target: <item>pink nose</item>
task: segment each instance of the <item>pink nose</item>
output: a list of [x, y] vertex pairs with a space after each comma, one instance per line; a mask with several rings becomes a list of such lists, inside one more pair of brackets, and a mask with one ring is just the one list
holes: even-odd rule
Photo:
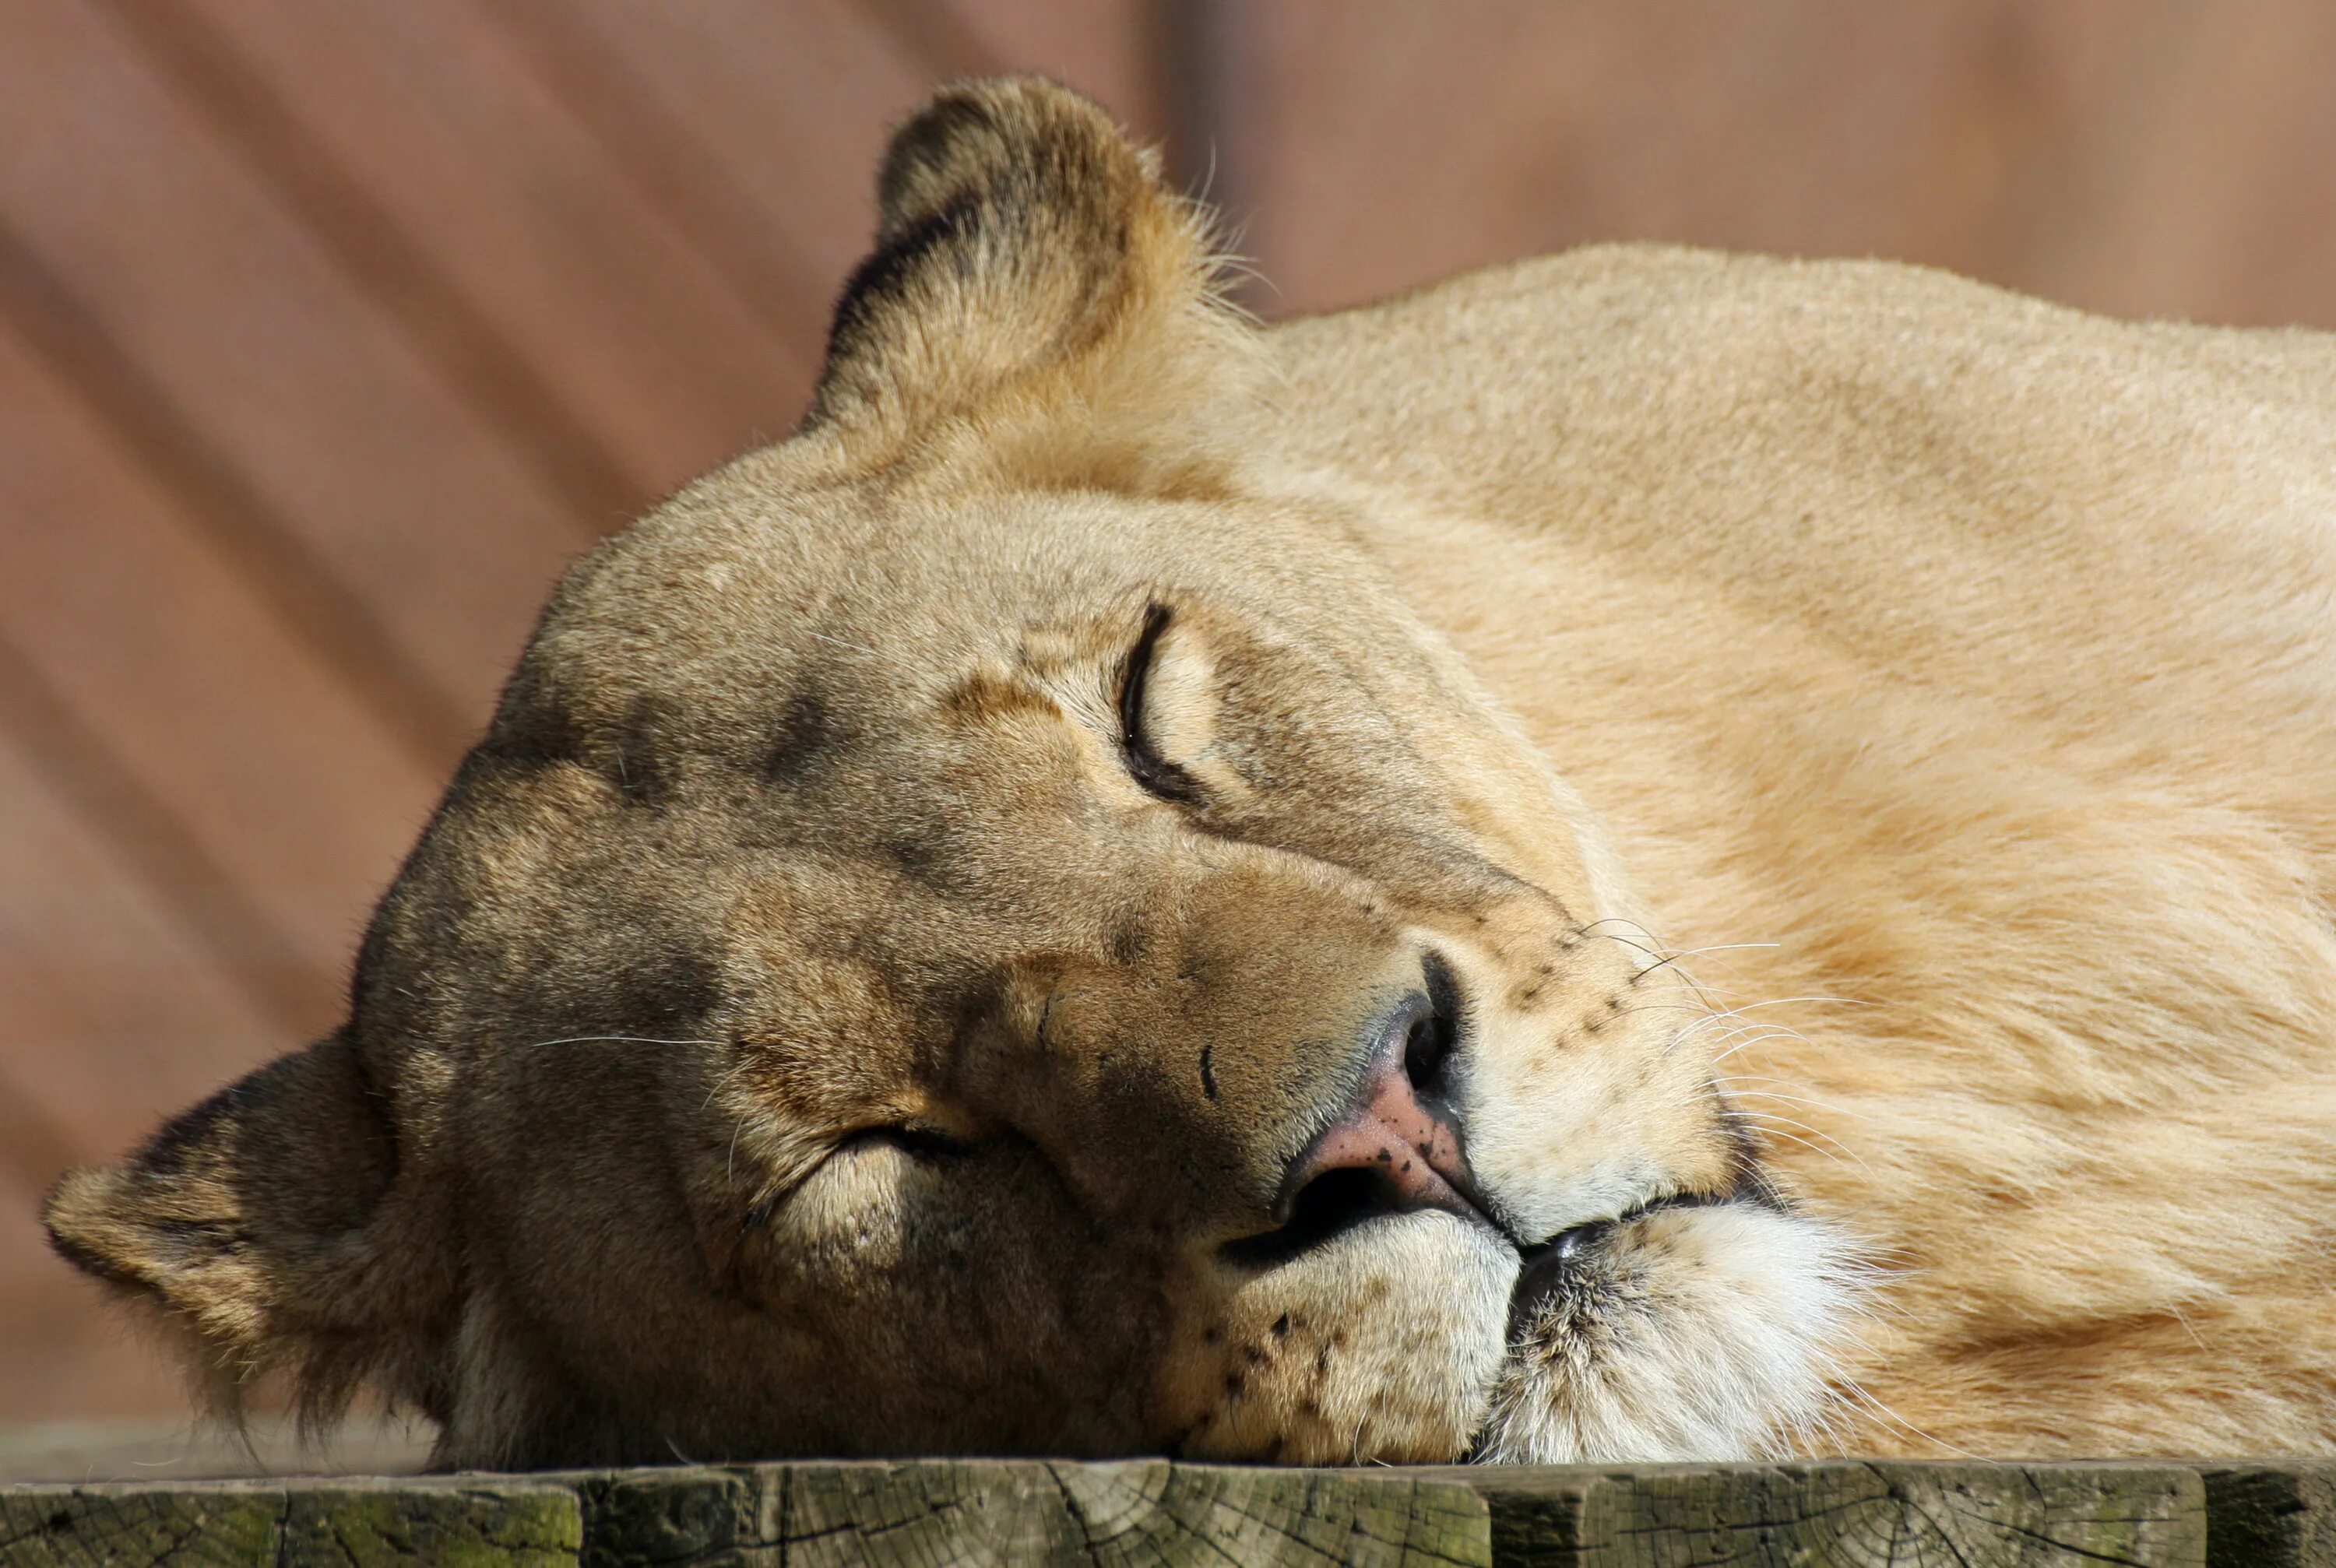
[[1425, 995], [1414, 993], [1375, 1029], [1367, 1074], [1356, 1104], [1343, 1117], [1315, 1138], [1291, 1164], [1280, 1189], [1276, 1218], [1286, 1222], [1304, 1205], [1319, 1205], [1332, 1188], [1341, 1206], [1366, 1205], [1389, 1211], [1436, 1207], [1465, 1213], [1478, 1213], [1456, 1124], [1440, 1096], [1444, 1050], [1437, 1033], [1447, 1026]]

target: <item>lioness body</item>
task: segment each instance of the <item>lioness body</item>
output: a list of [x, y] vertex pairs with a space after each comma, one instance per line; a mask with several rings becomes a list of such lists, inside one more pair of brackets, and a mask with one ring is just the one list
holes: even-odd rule
[[1286, 1461], [1719, 1457], [1784, 1452], [2212, 1452], [2336, 1446], [2336, 352], [2325, 338], [2109, 324], [1916, 270], [1606, 249], [1462, 279], [1382, 307], [1257, 333], [1215, 303], [1202, 227], [1095, 108], [1041, 83], [951, 88], [894, 141], [875, 251], [844, 292], [819, 397], [797, 436], [706, 476], [573, 570], [366, 939], [346, 1026], [183, 1115], [122, 1169], [69, 1175], [47, 1213], [64, 1255], [178, 1320], [228, 1385], [281, 1366], [322, 1410], [368, 1381], [438, 1421], [447, 1464], [534, 1465], [843, 1452], [1138, 1452]]
[[1897, 1277], [1852, 1367], [1873, 1397], [1848, 1447], [1923, 1452], [1918, 1432], [1981, 1453], [2326, 1449], [2336, 1437], [2336, 341], [2323, 335], [2116, 323], [1905, 266], [1772, 261], [1638, 247], [1594, 249], [1462, 278], [1379, 307], [1293, 324], [1273, 335], [1282, 386], [1260, 454], [1340, 498], [1420, 613], [1445, 632], [1615, 835], [1651, 929], [1679, 950], [1728, 1004], [1755, 1003], [1728, 1068], [1776, 1134], [1769, 1156], [1876, 1242]]

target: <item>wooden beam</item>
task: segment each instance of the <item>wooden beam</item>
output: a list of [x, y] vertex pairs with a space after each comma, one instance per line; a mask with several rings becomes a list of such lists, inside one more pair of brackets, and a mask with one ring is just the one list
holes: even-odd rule
[[1489, 1563], [1567, 1568], [1676, 1568], [1682, 1564], [1932, 1564], [1961, 1568], [2078, 1568], [2105, 1562], [2141, 1568], [2296, 1568], [2328, 1563], [2336, 1466], [2322, 1462], [1936, 1463], [1841, 1460], [1794, 1464], [1317, 1470], [1201, 1466], [1142, 1459], [1110, 1463], [974, 1460], [834, 1462], [414, 1478], [0, 1487], [0, 1568], [95, 1561], [365, 1564], [403, 1553], [486, 1563], [988, 1564], [1290, 1563], [1459, 1568]]

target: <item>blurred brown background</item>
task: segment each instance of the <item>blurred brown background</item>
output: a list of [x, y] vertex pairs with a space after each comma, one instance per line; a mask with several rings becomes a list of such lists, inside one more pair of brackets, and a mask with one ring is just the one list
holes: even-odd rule
[[828, 304], [871, 226], [868, 189], [884, 134], [937, 78], [1002, 69], [1047, 71], [1100, 97], [1232, 209], [1262, 284], [1244, 297], [1268, 317], [1357, 302], [1460, 268], [1590, 240], [1647, 236], [1788, 252], [1903, 256], [2113, 313], [2336, 326], [2336, 6], [2324, 0], [1915, 0], [1175, 4], [1168, 0], [16, 0], [0, 12], [0, 1424], [171, 1416], [177, 1386], [42, 1246], [32, 1211], [60, 1166], [107, 1157], [224, 1080], [328, 1028], [360, 925], [490, 700], [560, 564], [694, 472], [791, 427], [816, 370]]

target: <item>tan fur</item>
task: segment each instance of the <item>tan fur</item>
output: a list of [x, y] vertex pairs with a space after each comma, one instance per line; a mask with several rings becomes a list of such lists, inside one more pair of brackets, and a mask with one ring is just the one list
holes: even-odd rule
[[[1603, 248], [1463, 278], [1381, 307], [1255, 333], [1213, 302], [1201, 222], [1093, 108], [1041, 83], [952, 88], [895, 141], [876, 254], [848, 291], [815, 412], [796, 437], [705, 478], [573, 571], [368, 938], [346, 1028], [190, 1115], [121, 1170], [69, 1175], [48, 1209], [61, 1251], [184, 1324], [224, 1394], [282, 1367], [327, 1411], [362, 1379], [437, 1419], [449, 1464], [530, 1464], [826, 1452], [1145, 1450], [1291, 1460], [1714, 1456], [1818, 1450], [2016, 1455], [2328, 1450], [2336, 1429], [2336, 345], [2325, 337], [2110, 323], [1912, 268]], [[1466, 1000], [1449, 1082], [1483, 1211], [1380, 1213], [1295, 1252], [1273, 1251], [1283, 1171], [1355, 1096], [1369, 1022], [1439, 962]], [[1162, 619], [1132, 750], [1119, 712], [1133, 648]], [[1520, 1296], [1520, 1251], [1568, 1258]]]

